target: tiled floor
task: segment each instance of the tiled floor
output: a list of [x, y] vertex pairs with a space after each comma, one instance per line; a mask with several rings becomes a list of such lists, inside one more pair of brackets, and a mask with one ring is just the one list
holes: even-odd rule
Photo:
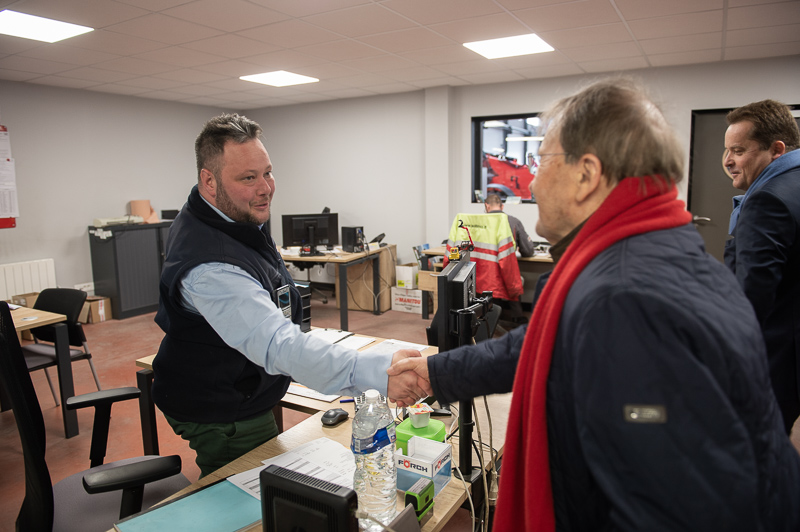
[[[152, 314], [84, 326], [101, 383], [104, 388], [135, 386], [136, 359], [156, 352], [163, 334], [153, 320]], [[47, 460], [53, 483], [87, 468], [93, 414], [89, 409], [78, 412], [80, 434], [68, 440], [64, 438], [61, 412], [54, 402], [43, 373], [38, 371], [32, 377], [44, 415], [47, 434]], [[22, 453], [13, 414], [9, 411], [0, 413], [0, 526], [0, 532], [12, 532], [24, 495], [24, 470]], [[415, 315], [391, 311], [378, 316], [368, 312], [349, 312], [349, 330], [376, 336], [425, 343], [425, 327], [431, 322]], [[107, 462], [143, 454], [138, 404], [135, 400], [113, 406]], [[157, 413], [161, 455], [178, 454], [182, 457], [184, 474], [192, 481], [198, 479], [199, 471], [194, 462], [194, 453], [187, 444], [174, 434], [162, 415]], [[312, 300], [312, 325], [324, 327], [339, 327], [339, 317], [334, 298], [330, 297], [327, 306], [316, 300]], [[76, 393], [86, 393], [96, 389], [87, 363], [81, 360], [73, 365]], [[468, 511], [460, 510], [453, 522], [446, 528], [450, 532], [460, 532], [470, 530]], [[285, 409], [284, 418], [287, 427], [303, 420], [306, 415]], [[57, 382], [56, 374], [51, 369], [51, 377]]]

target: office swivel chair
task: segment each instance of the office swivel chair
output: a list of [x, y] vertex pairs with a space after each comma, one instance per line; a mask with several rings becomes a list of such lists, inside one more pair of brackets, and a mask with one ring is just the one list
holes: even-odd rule
[[8, 306], [5, 302], [0, 302], [0, 381], [7, 389], [16, 422], [23, 451], [25, 468], [25, 497], [16, 522], [16, 530], [30, 532], [108, 531], [116, 521], [151, 506], [189, 485], [189, 481], [181, 473], [181, 460], [179, 456], [130, 458], [102, 465], [106, 453], [111, 407], [114, 402], [137, 398], [141, 392], [135, 387], [100, 391], [72, 397], [67, 402], [68, 410], [95, 406], [95, 417], [90, 456], [92, 466], [89, 470], [70, 476], [53, 486], [45, 458], [46, 436], [42, 412], [19, 343]]
[[[33, 306], [34, 309], [61, 314], [67, 317], [66, 324], [68, 328], [71, 361], [87, 360], [94, 378], [98, 391], [102, 390], [99, 381], [86, 340], [82, 326], [78, 321], [87, 294], [80, 290], [61, 288], [50, 288], [42, 291], [37, 298]], [[46, 368], [56, 366], [57, 362], [54, 344], [55, 334], [52, 325], [30, 329], [36, 343], [23, 346], [22, 348], [29, 371], [44, 370], [53, 397], [57, 407], [60, 403], [49, 374]]]

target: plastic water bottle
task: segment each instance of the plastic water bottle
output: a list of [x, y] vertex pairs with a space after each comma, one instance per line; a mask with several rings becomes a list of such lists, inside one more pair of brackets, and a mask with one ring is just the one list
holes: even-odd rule
[[[354, 454], [356, 466], [354, 477], [354, 489], [357, 493], [359, 510], [366, 512], [375, 519], [386, 525], [390, 523], [396, 515], [396, 491], [397, 475], [394, 458], [396, 436], [394, 420], [387, 405], [377, 390], [367, 390], [365, 394], [365, 401], [356, 413], [352, 425], [352, 439], [351, 448]], [[370, 532], [383, 530], [378, 525], [367, 519], [360, 519], [360, 528]]]

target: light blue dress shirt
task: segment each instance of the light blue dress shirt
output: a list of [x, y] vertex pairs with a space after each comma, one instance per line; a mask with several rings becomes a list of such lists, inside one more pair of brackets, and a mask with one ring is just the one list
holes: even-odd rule
[[[302, 332], [299, 327], [284, 316], [274, 303], [271, 296], [258, 281], [241, 268], [227, 263], [213, 262], [198, 265], [186, 273], [180, 282], [180, 293], [183, 306], [188, 310], [202, 315], [224, 342], [241, 353], [254, 363], [265, 368], [269, 374], [290, 376], [296, 381], [322, 393], [355, 396], [370, 388], [376, 389], [383, 394], [387, 393], [388, 376], [385, 372], [391, 362], [391, 355], [362, 353], [329, 343]], [[232, 220], [212, 206], [225, 220]]]

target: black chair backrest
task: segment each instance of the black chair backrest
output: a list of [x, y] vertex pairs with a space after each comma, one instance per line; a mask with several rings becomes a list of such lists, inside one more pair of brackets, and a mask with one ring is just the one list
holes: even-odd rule
[[[66, 315], [70, 345], [81, 346], [85, 340], [85, 336], [82, 327], [78, 322], [80, 314], [87, 296], [86, 292], [81, 290], [64, 288], [49, 288], [43, 290], [38, 296], [33, 306], [34, 309]], [[55, 334], [52, 326], [43, 326], [30, 330], [35, 338], [41, 341], [54, 342]]]
[[0, 301], [0, 381], [7, 391], [18, 429], [24, 456], [26, 494], [17, 521], [17, 531], [52, 532], [54, 514], [54, 502], [51, 478], [45, 459], [46, 441], [45, 427], [42, 413], [15, 330], [13, 321], [7, 303]]

